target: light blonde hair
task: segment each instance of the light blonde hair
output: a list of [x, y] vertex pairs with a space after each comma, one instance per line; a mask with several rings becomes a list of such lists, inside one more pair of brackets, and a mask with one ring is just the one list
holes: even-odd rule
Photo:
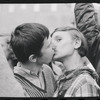
[[61, 31], [66, 32], [66, 31], [70, 33], [72, 37], [77, 39], [81, 39], [81, 45], [78, 49], [78, 51], [81, 57], [86, 56], [87, 56], [88, 50], [87, 42], [86, 39], [82, 33], [76, 28], [69, 26], [68, 27], [64, 27], [56, 28], [52, 34], [51, 33], [51, 38], [55, 32]]

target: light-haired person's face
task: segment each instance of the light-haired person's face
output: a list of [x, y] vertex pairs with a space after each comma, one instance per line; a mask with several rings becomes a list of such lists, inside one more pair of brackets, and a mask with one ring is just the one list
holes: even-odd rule
[[54, 58], [55, 60], [62, 61], [60, 60], [64, 58], [72, 55], [74, 51], [74, 42], [72, 36], [67, 32], [55, 32], [52, 37], [52, 46], [55, 53]]
[[49, 39], [45, 38], [43, 43], [44, 43], [42, 47], [41, 52], [42, 56], [40, 57], [38, 57], [38, 63], [43, 64], [47, 64], [51, 62], [54, 54], [54, 51], [52, 50], [51, 43], [51, 37], [47, 38]]

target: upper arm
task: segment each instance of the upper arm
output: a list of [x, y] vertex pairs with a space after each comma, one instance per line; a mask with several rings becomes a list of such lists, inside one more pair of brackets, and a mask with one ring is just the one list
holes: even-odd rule
[[92, 77], [92, 76], [86, 73], [85, 73], [83, 74], [82, 74], [78, 77], [76, 79], [72, 84], [69, 89], [65, 92], [65, 97], [88, 97], [99, 96], [100, 91], [100, 87], [98, 86], [96, 82]]
[[45, 74], [45, 78], [46, 77], [51, 79], [48, 81], [52, 81], [53, 87], [54, 85], [54, 89], [55, 91], [57, 87], [56, 83], [56, 79], [54, 74], [52, 70], [49, 66], [44, 64], [43, 68], [44, 66], [43, 70]]
[[90, 83], [87, 82], [81, 86], [74, 92], [76, 94], [74, 94], [76, 98], [77, 96], [84, 97], [88, 97], [99, 96], [98, 89], [96, 86]]
[[91, 3], [77, 3], [75, 6], [74, 10], [76, 23], [77, 28], [84, 34], [87, 39], [89, 39], [97, 35], [98, 33], [98, 29], [97, 26], [98, 28], [97, 24], [98, 26], [95, 14], [95, 10], [93, 4]]

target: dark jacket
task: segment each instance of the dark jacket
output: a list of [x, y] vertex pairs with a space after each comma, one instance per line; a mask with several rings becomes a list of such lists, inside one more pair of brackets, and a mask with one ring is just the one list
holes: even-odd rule
[[[77, 28], [83, 33], [87, 40], [88, 46], [89, 47], [88, 54], [87, 56], [93, 65], [100, 77], [100, 36], [98, 26], [97, 18], [94, 7], [92, 3], [77, 3], [75, 6], [74, 10], [76, 23]], [[99, 81], [98, 83], [100, 83]]]

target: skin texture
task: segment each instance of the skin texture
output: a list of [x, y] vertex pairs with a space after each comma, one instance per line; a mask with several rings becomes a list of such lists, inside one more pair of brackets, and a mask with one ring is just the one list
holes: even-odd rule
[[59, 61], [61, 59], [65, 58], [67, 56], [71, 56], [73, 54], [74, 50], [74, 42], [70, 34], [67, 33], [69, 32], [57, 32], [53, 35], [52, 40], [52, 45], [55, 52], [55, 54], [54, 59]]
[[41, 50], [42, 56], [37, 58], [37, 62], [41, 64], [47, 64], [51, 62], [54, 54], [54, 51], [52, 49], [51, 44], [51, 40], [50, 36], [47, 40], [47, 38], [44, 39], [44, 43], [42, 49]]

